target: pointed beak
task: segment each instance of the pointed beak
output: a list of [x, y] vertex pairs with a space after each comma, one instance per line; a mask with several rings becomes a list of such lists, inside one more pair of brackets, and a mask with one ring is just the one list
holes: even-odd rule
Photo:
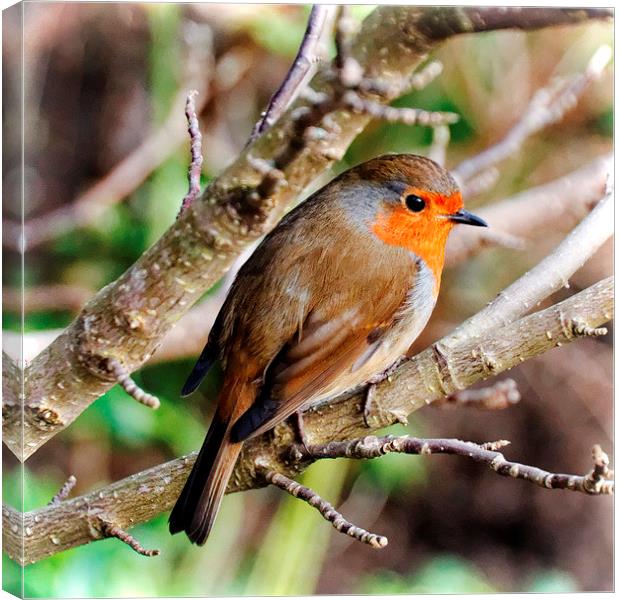
[[475, 226], [488, 227], [488, 224], [484, 220], [469, 212], [463, 209], [462, 209], [447, 217], [452, 221], [456, 223], [472, 225]]

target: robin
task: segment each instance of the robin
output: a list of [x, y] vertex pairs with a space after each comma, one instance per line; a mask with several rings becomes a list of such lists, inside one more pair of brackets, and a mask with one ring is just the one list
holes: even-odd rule
[[296, 412], [369, 381], [401, 358], [425, 326], [438, 296], [448, 234], [456, 223], [485, 226], [486, 222], [465, 210], [457, 184], [447, 171], [428, 158], [406, 154], [380, 156], [344, 172], [285, 216], [240, 269], [209, 335], [208, 341], [182, 390], [182, 395], [193, 393], [217, 359], [221, 362], [224, 376], [216, 412], [196, 462], [168, 521], [171, 534], [185, 531], [192, 543], [204, 544], [210, 532], [243, 442], [267, 431]]

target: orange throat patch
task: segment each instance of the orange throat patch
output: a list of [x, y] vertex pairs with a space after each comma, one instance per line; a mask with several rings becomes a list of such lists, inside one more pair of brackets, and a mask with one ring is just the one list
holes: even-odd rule
[[447, 219], [437, 218], [433, 216], [423, 219], [414, 217], [403, 207], [398, 207], [391, 210], [379, 212], [376, 220], [372, 227], [373, 233], [382, 241], [387, 244], [407, 249], [423, 260], [435, 277], [435, 295], [438, 294], [445, 257], [445, 248], [448, 236], [453, 224]]

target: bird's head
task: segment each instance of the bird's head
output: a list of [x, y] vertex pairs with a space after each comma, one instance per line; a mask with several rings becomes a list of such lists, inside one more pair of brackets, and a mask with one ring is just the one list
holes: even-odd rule
[[408, 154], [397, 154], [378, 157], [351, 169], [350, 185], [364, 184], [369, 191], [367, 195], [365, 224], [377, 238], [389, 245], [402, 247], [409, 250], [425, 261], [439, 280], [443, 266], [446, 242], [450, 231], [457, 224], [466, 224], [478, 226], [487, 226], [484, 221], [464, 209], [461, 193], [452, 176], [443, 168], [429, 158]]

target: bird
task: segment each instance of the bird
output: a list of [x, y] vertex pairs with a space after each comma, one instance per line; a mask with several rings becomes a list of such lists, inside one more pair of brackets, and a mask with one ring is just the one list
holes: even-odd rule
[[294, 414], [371, 380], [401, 359], [428, 322], [438, 297], [448, 235], [456, 224], [487, 226], [482, 219], [465, 210], [461, 193], [450, 172], [428, 158], [411, 154], [386, 154], [346, 170], [288, 213], [262, 241], [238, 272], [208, 336], [208, 340], [182, 390], [183, 397], [195, 391], [213, 365], [219, 362], [224, 375], [215, 413], [193, 468], [169, 517], [169, 531], [174, 534], [184, 531], [191, 542], [203, 546], [212, 528], [243, 443], [267, 431]]

